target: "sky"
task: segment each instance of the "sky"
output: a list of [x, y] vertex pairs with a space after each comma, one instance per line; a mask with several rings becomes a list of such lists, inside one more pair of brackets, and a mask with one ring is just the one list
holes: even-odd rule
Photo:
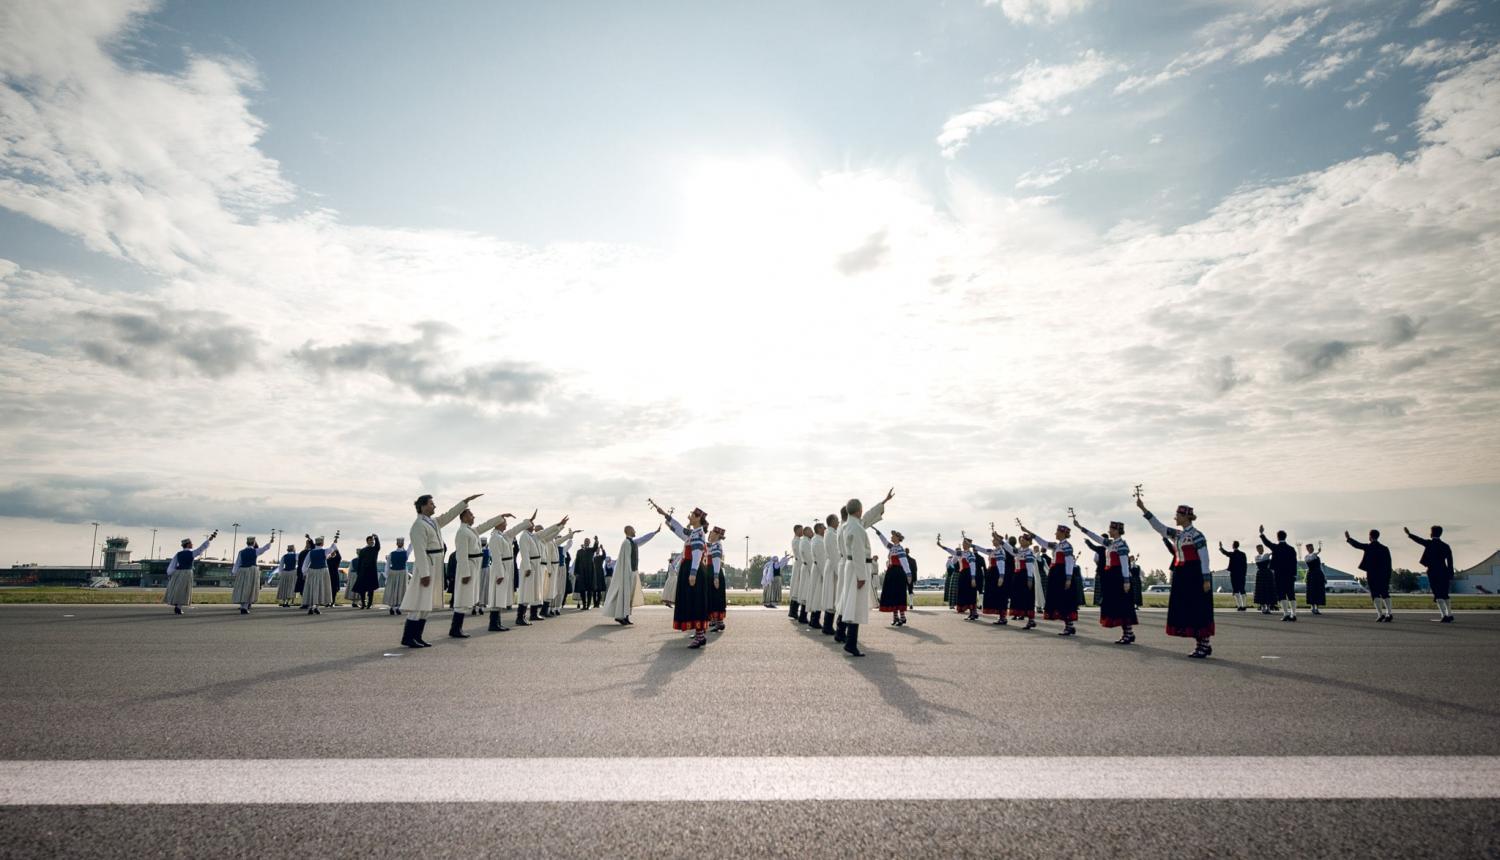
[[[230, 2], [9, 0], [0, 22], [0, 563], [85, 564], [99, 534], [129, 536], [136, 554], [209, 531], [405, 534], [419, 492], [445, 503], [483, 491], [475, 512], [562, 515], [613, 549], [625, 524], [653, 527], [647, 497], [726, 526], [729, 559], [786, 549], [793, 527], [896, 488], [885, 518], [937, 570], [934, 537], [1053, 526], [1071, 505], [1095, 531], [1120, 518], [1151, 569], [1167, 559], [1131, 506], [1136, 483], [1157, 512], [1192, 503], [1208, 540], [1253, 542], [1258, 524], [1325, 546], [1330, 565], [1355, 568], [1341, 533], [1382, 528], [1403, 566], [1417, 561], [1399, 529], [1443, 524], [1463, 568], [1500, 546], [1500, 13], [1485, 0], [1182, 0], [985, 0], [751, 3]], [[661, 564], [672, 542], [655, 541], [642, 564]]]

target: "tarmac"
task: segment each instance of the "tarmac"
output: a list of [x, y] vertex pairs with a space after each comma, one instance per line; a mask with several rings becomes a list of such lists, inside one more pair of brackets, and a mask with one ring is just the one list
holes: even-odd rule
[[[673, 784], [702, 785], [701, 800], [638, 800], [659, 793], [608, 782], [592, 800], [452, 801], [424, 787], [397, 804], [331, 789], [323, 802], [270, 803], [263, 794], [236, 802], [52, 804], [36, 799], [0, 806], [0, 856], [505, 856], [942, 856], [1156, 854], [1171, 856], [1500, 856], [1500, 785], [1489, 795], [1398, 797], [1402, 768], [1432, 755], [1484, 762], [1500, 753], [1500, 613], [1460, 613], [1455, 624], [1437, 624], [1435, 612], [1399, 612], [1395, 624], [1375, 624], [1373, 610], [1302, 614], [1295, 625], [1255, 613], [1220, 612], [1212, 659], [1188, 660], [1192, 642], [1163, 635], [1164, 610], [1143, 610], [1138, 644], [1120, 647], [1086, 610], [1076, 637], [1058, 637], [1055, 623], [1028, 632], [935, 610], [914, 610], [909, 626], [892, 629], [878, 613], [862, 632], [863, 658], [849, 658], [830, 638], [790, 622], [784, 611], [732, 608], [727, 631], [694, 652], [661, 607], [639, 609], [630, 628], [569, 608], [562, 617], [501, 633], [485, 632], [485, 617], [468, 618], [465, 640], [447, 639], [447, 615], [428, 622], [429, 650], [400, 648], [401, 621], [382, 610], [327, 609], [321, 617], [264, 605], [241, 617], [233, 606], [199, 606], [178, 617], [164, 606], [0, 606], [0, 703], [3, 762], [218, 761], [228, 775], [274, 759], [430, 760], [415, 785], [527, 784], [580, 758], [705, 758], [696, 778], [671, 769]], [[756, 757], [830, 757], [829, 773], [883, 756], [929, 780], [936, 757], [1034, 760], [1036, 769], [1099, 767], [1090, 776], [1116, 772], [1117, 793], [1102, 797], [901, 796], [899, 774], [857, 799], [808, 799], [809, 768], [787, 768], [785, 800], [766, 800], [766, 790], [737, 792], [734, 761]], [[1270, 767], [1247, 756], [1294, 760], [1306, 772], [1332, 756], [1384, 757], [1396, 783], [1365, 798], [1310, 797], [1289, 778], [1287, 795], [1186, 800], [1200, 784], [1206, 797], [1238, 767]], [[1211, 758], [1172, 799], [1133, 799], [1130, 759]], [[1455, 786], [1467, 765], [1454, 758]]]

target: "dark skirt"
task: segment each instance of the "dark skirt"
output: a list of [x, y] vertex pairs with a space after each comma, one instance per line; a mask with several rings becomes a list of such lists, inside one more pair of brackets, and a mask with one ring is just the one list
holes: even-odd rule
[[1007, 592], [1004, 586], [998, 565], [986, 568], [984, 584], [982, 614], [989, 616], [1004, 616], [1008, 605]]
[[[1085, 583], [1080, 569], [1075, 568], [1075, 573], [1073, 579], [1074, 607], [1087, 606]], [[1097, 604], [1097, 593], [1096, 595], [1096, 606]]]
[[1276, 571], [1275, 577], [1276, 591], [1280, 599], [1296, 601], [1295, 583], [1296, 581], [1295, 570], [1288, 572]]
[[1012, 570], [1006, 575], [1010, 586], [1009, 598], [1009, 617], [1031, 619], [1035, 618], [1035, 595], [1032, 581], [1024, 571], [1019, 572]]
[[1096, 595], [1100, 595], [1100, 625], [1106, 627], [1133, 626], [1138, 623], [1133, 597], [1125, 590], [1126, 580], [1119, 567], [1111, 567], [1102, 572], [1096, 581]]
[[714, 577], [713, 572], [708, 572], [706, 577], [710, 580], [708, 590], [708, 600], [709, 620], [721, 622], [725, 620], [727, 608], [727, 597], [726, 582], [721, 574], [718, 578], [719, 582], [717, 586], [713, 583]]
[[908, 607], [909, 581], [906, 572], [898, 565], [890, 565], [886, 569], [879, 599], [879, 612], [905, 612]]
[[1232, 593], [1239, 595], [1246, 594], [1247, 575], [1244, 571], [1230, 573], [1231, 587]]
[[1200, 566], [1195, 562], [1180, 566], [1174, 565], [1171, 570], [1171, 587], [1165, 632], [1170, 636], [1201, 639], [1213, 636], [1215, 632], [1212, 594], [1204, 591], [1204, 581]]
[[957, 572], [953, 570], [949, 570], [945, 572], [944, 587], [944, 603], [952, 608], [954, 604], [955, 587], [958, 576]]
[[1321, 572], [1317, 573], [1309, 573], [1307, 579], [1307, 588], [1306, 592], [1307, 602], [1310, 606], [1320, 606], [1326, 604], [1326, 577]]
[[1254, 582], [1253, 602], [1259, 606], [1269, 606], [1275, 604], [1278, 600], [1275, 580], [1268, 563], [1258, 562]]
[[1143, 607], [1144, 584], [1140, 571], [1136, 568], [1132, 568], [1131, 575], [1131, 593], [1133, 605], [1137, 608]]
[[1391, 576], [1388, 574], [1375, 574], [1369, 575], [1367, 584], [1372, 598], [1379, 598], [1388, 599], [1390, 596], [1390, 582]]
[[1061, 620], [1067, 622], [1077, 621], [1077, 592], [1074, 586], [1068, 582], [1068, 577], [1065, 564], [1055, 564], [1050, 567], [1047, 577], [1045, 607], [1043, 616], [1045, 620]]
[[978, 589], [975, 582], [975, 578], [971, 569], [965, 569], [955, 573], [954, 577], [955, 581], [953, 607], [955, 611], [966, 613], [976, 609], [978, 602]]
[[673, 611], [673, 629], [702, 631], [706, 630], [709, 618], [709, 606], [710, 576], [700, 570], [696, 577], [696, 585], [689, 585], [691, 564], [690, 559], [686, 558], [680, 562]]

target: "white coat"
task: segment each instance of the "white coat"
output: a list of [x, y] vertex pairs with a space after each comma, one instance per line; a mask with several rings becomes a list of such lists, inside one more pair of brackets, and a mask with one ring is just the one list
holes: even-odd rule
[[483, 548], [480, 544], [479, 535], [472, 525], [460, 523], [455, 538], [456, 563], [453, 587], [453, 605], [456, 611], [465, 612], [479, 602], [479, 579], [481, 575]]
[[609, 617], [617, 619], [628, 618], [633, 608], [644, 605], [644, 592], [638, 572], [631, 566], [632, 544], [637, 548], [652, 539], [660, 531], [659, 530], [632, 539], [627, 537], [622, 543], [614, 573], [611, 578], [601, 611]]
[[409, 567], [411, 574], [399, 608], [404, 612], [431, 612], [442, 608], [445, 547], [441, 529], [467, 508], [468, 503], [462, 501], [436, 517], [417, 516], [409, 530], [408, 543], [410, 550]]

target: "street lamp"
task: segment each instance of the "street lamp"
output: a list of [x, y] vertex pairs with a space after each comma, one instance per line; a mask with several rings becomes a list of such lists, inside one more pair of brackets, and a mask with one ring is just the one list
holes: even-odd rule
[[749, 547], [749, 542], [750, 538], [747, 534], [744, 539], [746, 547], [745, 550], [745, 565], [743, 569], [744, 572], [745, 588], [749, 589], [750, 585], [749, 558], [750, 560]]
[[233, 553], [234, 549], [238, 545], [237, 536], [237, 531], [240, 524], [236, 522], [232, 524], [234, 531], [231, 543], [231, 554]]
[[158, 529], [153, 528], [150, 530], [152, 534], [151, 549], [148, 559], [155, 559], [155, 546]]
[[100, 523], [98, 522], [91, 522], [93, 529], [93, 537], [91, 547], [91, 554], [89, 566], [91, 570], [94, 568], [94, 563], [95, 551], [97, 547], [97, 534]]

